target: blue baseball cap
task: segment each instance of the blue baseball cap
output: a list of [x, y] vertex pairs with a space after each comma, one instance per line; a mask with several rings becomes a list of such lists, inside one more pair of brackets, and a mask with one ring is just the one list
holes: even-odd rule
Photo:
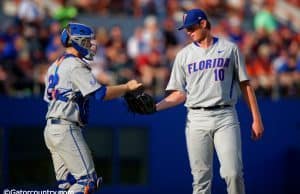
[[193, 25], [198, 23], [199, 22], [204, 19], [205, 20], [207, 20], [207, 17], [205, 13], [200, 9], [192, 9], [190, 10], [185, 13], [184, 12], [183, 19], [183, 24], [182, 26], [177, 29], [179, 30], [183, 30], [181, 29], [187, 28]]

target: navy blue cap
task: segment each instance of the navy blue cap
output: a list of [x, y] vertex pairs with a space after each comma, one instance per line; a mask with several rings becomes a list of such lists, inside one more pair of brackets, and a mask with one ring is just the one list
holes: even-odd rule
[[199, 22], [204, 19], [205, 20], [207, 20], [207, 17], [205, 13], [200, 9], [192, 9], [190, 10], [185, 13], [184, 12], [183, 19], [183, 24], [182, 26], [178, 28], [178, 30], [182, 30], [183, 29], [191, 26], [198, 23]]

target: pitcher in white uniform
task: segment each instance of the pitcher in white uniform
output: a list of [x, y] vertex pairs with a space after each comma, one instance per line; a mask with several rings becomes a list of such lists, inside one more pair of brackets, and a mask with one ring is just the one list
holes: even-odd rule
[[94, 55], [96, 45], [93, 45], [94, 34], [92, 29], [84, 24], [74, 23], [70, 23], [63, 31], [61, 35], [62, 44], [66, 47], [65, 53], [54, 62], [49, 68], [45, 79], [46, 87], [44, 97], [45, 101], [48, 102], [48, 111], [46, 116], [47, 122], [44, 133], [45, 142], [52, 156], [58, 187], [60, 189], [76, 193], [91, 194], [98, 188], [101, 181], [97, 176], [92, 158], [91, 153], [82, 134], [82, 131], [87, 122], [89, 99], [93, 97], [98, 100], [107, 100], [119, 97], [128, 91], [134, 90], [142, 85], [135, 80], [132, 80], [124, 84], [113, 86], [104, 86], [97, 82], [92, 73], [85, 60], [92, 60]]
[[245, 68], [245, 63], [240, 53], [238, 48], [235, 44], [224, 39], [213, 36], [210, 31], [211, 27], [210, 23], [204, 11], [197, 9], [192, 9], [185, 13], [183, 19], [183, 24], [178, 30], [185, 29], [192, 40], [192, 42], [179, 51], [176, 56], [173, 66], [169, 82], [166, 89], [171, 92], [170, 94], [156, 105], [157, 111], [169, 108], [184, 102], [187, 109], [186, 137], [187, 147], [193, 181], [193, 194], [211, 194], [213, 155], [215, 148], [220, 164], [220, 175], [226, 181], [227, 187], [228, 194], [245, 194], [243, 174], [240, 129], [239, 123], [235, 107], [240, 91], [241, 91], [249, 107], [253, 117], [252, 130], [252, 137], [255, 141], [261, 138], [264, 130], [263, 124], [253, 89], [250, 84]]

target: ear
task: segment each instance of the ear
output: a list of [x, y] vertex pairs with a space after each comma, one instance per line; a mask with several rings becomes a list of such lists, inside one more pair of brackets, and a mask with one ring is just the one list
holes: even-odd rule
[[207, 20], [201, 20], [200, 23], [201, 28], [203, 29], [207, 28]]
[[66, 29], [64, 29], [61, 34], [61, 42], [64, 47], [68, 47], [67, 46], [69, 40], [69, 36]]

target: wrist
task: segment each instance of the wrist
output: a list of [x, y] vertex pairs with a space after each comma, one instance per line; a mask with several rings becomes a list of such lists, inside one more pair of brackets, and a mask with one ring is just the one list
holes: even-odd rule
[[253, 122], [262, 122], [261, 118], [255, 118], [254, 117]]
[[130, 91], [128, 83], [126, 83], [125, 85], [124, 83], [124, 87], [123, 85], [125, 92], [126, 92]]

